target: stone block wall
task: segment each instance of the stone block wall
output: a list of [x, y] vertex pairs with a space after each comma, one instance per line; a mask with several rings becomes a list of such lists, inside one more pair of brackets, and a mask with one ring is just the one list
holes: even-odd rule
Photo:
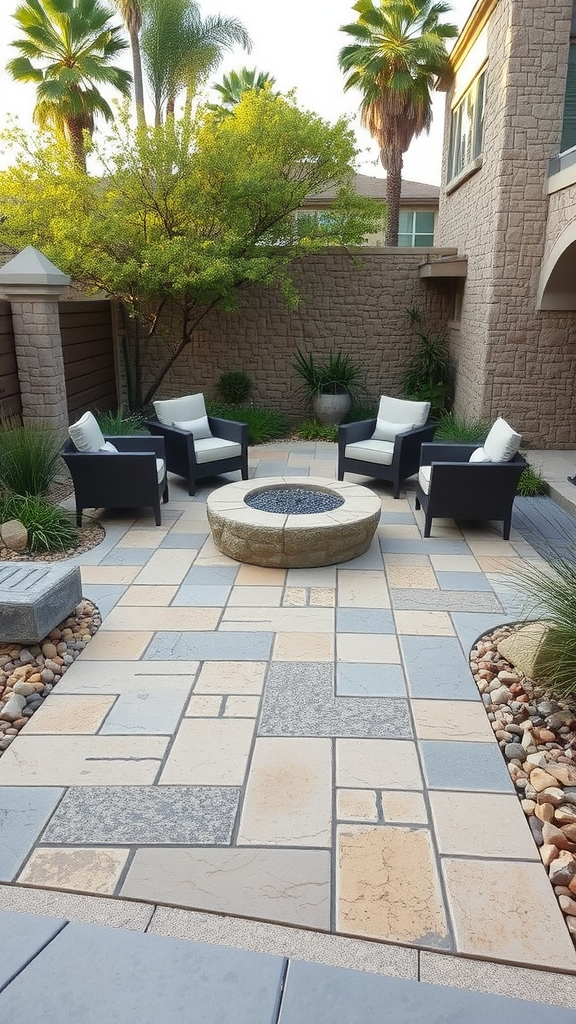
[[[385, 392], [397, 395], [402, 393], [402, 378], [417, 343], [405, 309], [415, 306], [423, 312], [431, 329], [445, 331], [451, 306], [451, 284], [435, 288], [418, 278], [418, 267], [428, 255], [416, 250], [365, 249], [352, 251], [334, 250], [301, 261], [292, 268], [293, 278], [302, 300], [296, 311], [288, 309], [277, 287], [251, 286], [242, 291], [239, 309], [233, 312], [214, 310], [204, 319], [193, 344], [181, 355], [159, 389], [156, 397], [163, 398], [199, 391], [214, 396], [217, 380], [225, 371], [243, 369], [254, 381], [253, 402], [286, 412], [295, 419], [305, 415], [305, 402], [294, 394], [300, 380], [291, 367], [297, 347], [321, 359], [332, 350], [343, 351], [366, 368], [368, 394], [373, 399]], [[180, 336], [173, 313], [170, 321], [165, 317], [155, 340], [147, 345], [145, 388], [164, 364], [168, 349], [166, 339]]]
[[[468, 272], [460, 322], [451, 329], [450, 340], [458, 371], [456, 410], [490, 419], [499, 414], [507, 416], [533, 446], [572, 447], [576, 442], [576, 416], [568, 413], [574, 409], [573, 384], [576, 368], [576, 317], [573, 313], [540, 312], [535, 308], [539, 277], [544, 255], [548, 204], [545, 188], [548, 160], [559, 151], [572, 6], [571, 0], [556, 0], [553, 11], [538, 0], [499, 0], [488, 22], [488, 70], [482, 167], [448, 195], [444, 168], [437, 239], [440, 245], [453, 245], [468, 256]], [[451, 93], [447, 102], [445, 153], [448, 149]]]

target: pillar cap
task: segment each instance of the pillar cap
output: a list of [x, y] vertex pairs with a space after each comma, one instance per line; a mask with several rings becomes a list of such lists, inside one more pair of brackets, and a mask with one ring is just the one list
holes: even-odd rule
[[33, 246], [29, 245], [4, 265], [0, 269], [0, 291], [10, 298], [34, 300], [34, 298], [45, 299], [51, 296], [55, 299], [66, 290], [70, 283], [70, 277], [61, 271]]

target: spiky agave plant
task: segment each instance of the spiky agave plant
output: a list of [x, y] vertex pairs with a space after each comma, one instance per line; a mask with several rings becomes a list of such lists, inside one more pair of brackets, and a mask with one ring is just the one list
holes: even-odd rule
[[560, 559], [543, 568], [526, 565], [512, 573], [511, 582], [528, 597], [531, 613], [547, 626], [538, 656], [539, 674], [557, 697], [572, 697], [576, 692], [576, 550], [572, 560]]

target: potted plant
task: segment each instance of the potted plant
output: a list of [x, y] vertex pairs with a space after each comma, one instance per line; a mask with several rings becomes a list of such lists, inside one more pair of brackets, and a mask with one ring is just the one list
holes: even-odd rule
[[353, 362], [348, 355], [341, 352], [330, 352], [326, 363], [317, 363], [311, 353], [306, 355], [299, 348], [293, 366], [304, 381], [298, 391], [305, 394], [313, 409], [315, 417], [323, 425], [334, 425], [340, 423], [346, 416], [350, 409], [352, 402], [364, 388], [364, 369]]

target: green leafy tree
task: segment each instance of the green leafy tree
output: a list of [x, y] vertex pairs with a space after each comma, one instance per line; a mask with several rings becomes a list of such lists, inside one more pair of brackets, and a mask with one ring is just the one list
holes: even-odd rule
[[145, 0], [141, 44], [146, 72], [155, 107], [155, 125], [161, 125], [164, 117], [173, 115], [178, 94], [185, 90], [185, 115], [189, 120], [192, 101], [200, 86], [218, 67], [225, 51], [239, 44], [249, 51], [251, 40], [244, 26], [237, 18], [214, 15], [203, 18], [198, 4], [193, 0]]
[[[104, 290], [124, 303], [131, 321], [126, 360], [132, 383], [131, 406], [134, 411], [148, 405], [173, 364], [195, 342], [196, 332], [209, 311], [216, 307], [233, 308], [241, 301], [243, 286], [256, 282], [280, 285], [289, 304], [299, 301], [290, 274], [290, 263], [332, 245], [356, 244], [375, 229], [382, 212], [379, 202], [358, 197], [349, 183], [355, 150], [352, 132], [344, 119], [332, 125], [298, 108], [293, 100], [264, 91], [248, 91], [228, 118], [220, 119], [207, 113], [193, 125], [169, 119], [166, 125], [139, 131], [118, 120], [106, 153], [98, 154], [105, 171], [99, 180], [80, 173], [57, 147], [35, 149], [22, 140], [19, 159], [0, 175], [0, 208], [7, 211], [6, 240], [19, 247], [32, 243], [64, 270], [93, 291]], [[295, 214], [308, 194], [315, 194], [335, 182], [342, 185], [328, 224], [309, 219], [304, 231]], [[153, 334], [163, 341], [164, 364], [153, 373], [146, 365], [146, 341]]]
[[435, 78], [445, 67], [447, 60], [446, 41], [459, 33], [456, 25], [441, 22], [440, 18], [452, 8], [442, 0], [359, 0], [352, 8], [358, 13], [358, 20], [341, 28], [354, 41], [340, 50], [339, 65], [346, 76], [344, 89], [358, 88], [361, 94], [361, 118], [363, 124], [378, 143], [383, 166], [387, 172], [387, 196], [388, 212], [386, 245], [397, 246], [403, 158], [414, 137], [431, 127], [431, 90]]
[[36, 83], [37, 100], [34, 110], [34, 118], [39, 127], [52, 129], [65, 135], [76, 164], [84, 170], [86, 165], [85, 133], [92, 134], [95, 116], [99, 114], [107, 120], [112, 119], [112, 110], [97, 87], [108, 84], [125, 96], [130, 92], [131, 75], [112, 62], [128, 46], [121, 35], [121, 28], [112, 26], [110, 11], [96, 0], [24, 0], [13, 16], [23, 36], [10, 44], [21, 54], [7, 63], [7, 70], [15, 81]]
[[116, 5], [124, 21], [129, 37], [132, 56], [134, 93], [134, 98], [137, 122], [140, 127], [145, 126], [144, 92], [142, 62], [140, 43], [140, 33], [142, 26], [142, 0], [116, 0]]
[[244, 93], [253, 90], [259, 91], [265, 88], [271, 89], [275, 83], [275, 78], [267, 72], [258, 72], [256, 68], [248, 69], [244, 67], [239, 71], [233, 71], [228, 75], [224, 75], [221, 84], [213, 84], [213, 90], [219, 93], [221, 99], [219, 104], [209, 104], [207, 108], [221, 115], [227, 115], [240, 101]]

